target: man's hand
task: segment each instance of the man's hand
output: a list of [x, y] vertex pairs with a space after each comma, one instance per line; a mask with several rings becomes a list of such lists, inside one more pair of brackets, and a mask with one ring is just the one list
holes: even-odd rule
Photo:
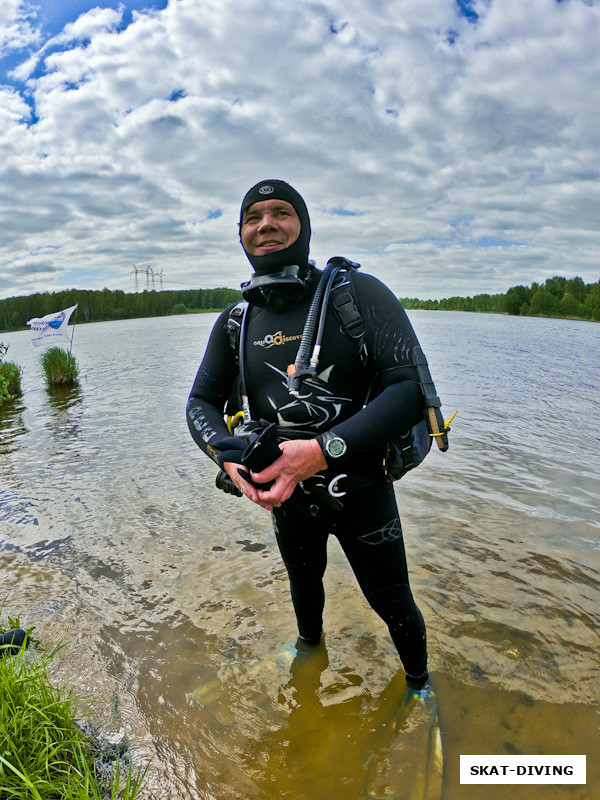
[[285, 441], [278, 445], [282, 451], [282, 455], [268, 467], [261, 472], [251, 474], [254, 481], [262, 483], [275, 482], [269, 490], [265, 491], [256, 488], [244, 481], [238, 473], [239, 465], [228, 463], [224, 467], [235, 483], [249, 499], [266, 509], [270, 511], [274, 507], [278, 507], [290, 497], [299, 482], [308, 478], [327, 467], [327, 463], [320, 447], [316, 439]]
[[[232, 462], [227, 462], [223, 464], [223, 468], [231, 478], [236, 486], [242, 493], [247, 498], [253, 502], [271, 512], [274, 504], [262, 500], [259, 495], [259, 490], [240, 476], [242, 472], [247, 471], [242, 465]], [[258, 474], [262, 476], [262, 473], [252, 473], [253, 478]], [[260, 492], [261, 495], [266, 493]]]
[[271, 510], [271, 506], [267, 504], [264, 504], [259, 501], [257, 489], [241, 477], [241, 472], [248, 471], [238, 463], [230, 462], [224, 462], [223, 468], [231, 478], [236, 486], [244, 496], [268, 510]]

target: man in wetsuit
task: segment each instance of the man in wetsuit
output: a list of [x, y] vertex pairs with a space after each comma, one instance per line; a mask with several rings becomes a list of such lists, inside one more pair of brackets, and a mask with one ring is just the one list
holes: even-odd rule
[[[404, 311], [394, 295], [375, 277], [355, 271], [348, 273], [352, 297], [364, 321], [364, 343], [368, 357], [363, 359], [357, 341], [346, 334], [333, 308], [327, 312], [317, 374], [304, 380], [297, 395], [289, 394], [286, 368], [294, 363], [310, 305], [321, 274], [309, 260], [310, 220], [304, 200], [294, 188], [280, 180], [265, 180], [250, 188], [242, 203], [239, 223], [241, 244], [255, 272], [250, 281], [242, 285], [244, 297], [250, 303], [245, 323], [244, 366], [252, 419], [265, 426], [276, 422], [279, 435], [278, 457], [262, 471], [251, 473], [253, 484], [243, 478], [239, 463], [224, 460], [220, 443], [230, 436], [222, 415], [239, 370], [228, 329], [231, 308], [221, 313], [214, 327], [188, 401], [187, 418], [190, 431], [198, 446], [222, 467], [246, 498], [271, 512], [277, 541], [288, 573], [300, 638], [310, 644], [318, 644], [322, 635], [327, 538], [331, 534], [337, 536], [369, 604], [386, 623], [405, 669], [409, 686], [419, 690], [428, 678], [425, 624], [410, 589], [401, 525], [392, 484], [386, 478], [382, 462], [386, 442], [423, 420], [423, 397], [409, 352], [418, 342]], [[321, 487], [335, 487], [335, 501], [310, 488], [317, 481]], [[373, 382], [379, 387], [376, 398], [364, 405]]]

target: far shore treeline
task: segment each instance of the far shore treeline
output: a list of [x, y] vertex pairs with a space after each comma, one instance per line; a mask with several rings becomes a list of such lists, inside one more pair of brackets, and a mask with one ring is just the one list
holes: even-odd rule
[[[151, 291], [132, 293], [106, 289], [100, 290], [70, 290], [34, 294], [0, 300], [0, 332], [25, 328], [28, 320], [78, 304], [76, 323], [126, 319], [212, 311], [219, 311], [241, 299], [241, 291], [229, 288]], [[586, 285], [580, 277], [569, 279], [557, 276], [547, 279], [544, 284], [533, 283], [530, 287], [518, 285], [501, 294], [482, 294], [464, 297], [455, 296], [440, 300], [421, 300], [413, 298], [399, 298], [406, 309], [448, 310], [581, 319], [600, 321], [600, 281]]]
[[586, 285], [580, 277], [570, 279], [556, 276], [546, 280], [543, 284], [534, 283], [529, 287], [518, 285], [511, 288], [504, 294], [482, 294], [464, 297], [455, 296], [440, 300], [422, 300], [411, 298], [400, 298], [402, 305], [408, 309], [446, 310], [475, 312], [502, 313], [514, 315], [567, 318], [600, 321], [600, 281]]
[[241, 291], [228, 288], [162, 291], [148, 290], [136, 293], [105, 289], [101, 290], [84, 290], [74, 289], [49, 293], [40, 293], [0, 300], [0, 331], [16, 330], [25, 327], [29, 319], [40, 317], [77, 304], [77, 316], [73, 318], [74, 323], [105, 321], [213, 311], [219, 311], [242, 299]]

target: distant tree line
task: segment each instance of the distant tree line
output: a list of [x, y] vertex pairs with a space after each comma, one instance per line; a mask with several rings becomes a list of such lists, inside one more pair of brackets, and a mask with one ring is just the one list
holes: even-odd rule
[[0, 331], [16, 330], [25, 327], [28, 320], [61, 310], [78, 304], [76, 322], [88, 322], [171, 315], [205, 311], [218, 311], [241, 299], [241, 290], [225, 288], [185, 290], [149, 291], [130, 293], [106, 289], [100, 290], [84, 290], [74, 289], [49, 293], [41, 293], [0, 300]]
[[[78, 304], [76, 322], [88, 322], [171, 315], [208, 311], [218, 311], [241, 299], [241, 290], [226, 288], [186, 290], [148, 291], [130, 293], [106, 288], [102, 290], [70, 290], [32, 294], [28, 296], [8, 298], [0, 301], [0, 331], [16, 330], [25, 327], [29, 319], [42, 316]], [[581, 278], [552, 277], [542, 284], [534, 283], [529, 287], [519, 285], [512, 287], [504, 294], [481, 294], [465, 297], [455, 296], [440, 300], [421, 300], [414, 298], [400, 298], [404, 307], [410, 309], [423, 309], [502, 313], [517, 315], [571, 318], [600, 321], [600, 281], [586, 285]]]
[[556, 276], [546, 280], [544, 284], [533, 283], [530, 287], [519, 285], [512, 287], [504, 294], [479, 294], [472, 297], [461, 297], [455, 296], [440, 300], [421, 300], [413, 298], [400, 298], [402, 305], [409, 309], [454, 310], [463, 311], [503, 313], [515, 315], [569, 318], [600, 321], [600, 281], [586, 285], [580, 277], [569, 279]]

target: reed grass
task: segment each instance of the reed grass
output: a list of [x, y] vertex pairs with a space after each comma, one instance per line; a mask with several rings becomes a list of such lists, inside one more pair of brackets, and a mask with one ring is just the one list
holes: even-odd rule
[[22, 372], [22, 368], [15, 363], [10, 361], [0, 363], [0, 405], [22, 395], [21, 382]]
[[[96, 768], [102, 757], [93, 738], [85, 734], [76, 721], [77, 706], [80, 699], [52, 685], [46, 668], [60, 647], [49, 653], [32, 658], [23, 647], [17, 655], [0, 657], [0, 797], [5, 800], [114, 800], [118, 797], [124, 800], [134, 800], [139, 793], [147, 768], [134, 775], [131, 763], [126, 764], [123, 776], [119, 759], [115, 759], [114, 770], [106, 772]], [[18, 620], [8, 620], [12, 627], [18, 627]]]
[[42, 353], [40, 360], [46, 381], [48, 387], [59, 386], [71, 386], [78, 383], [79, 369], [76, 359], [71, 353], [58, 346], [54, 346]]
[[22, 368], [12, 361], [3, 361], [9, 346], [0, 342], [0, 407], [3, 403], [14, 399], [22, 394], [21, 386]]

